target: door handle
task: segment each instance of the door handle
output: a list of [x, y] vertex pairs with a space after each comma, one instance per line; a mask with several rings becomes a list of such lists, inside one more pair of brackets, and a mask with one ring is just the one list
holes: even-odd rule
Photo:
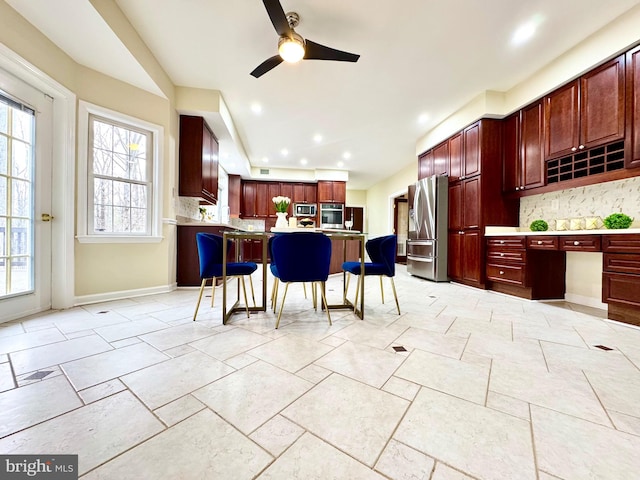
[[55, 218], [51, 215], [47, 213], [43, 213], [42, 215], [41, 213], [41, 220], [44, 222], [48, 222], [54, 219]]

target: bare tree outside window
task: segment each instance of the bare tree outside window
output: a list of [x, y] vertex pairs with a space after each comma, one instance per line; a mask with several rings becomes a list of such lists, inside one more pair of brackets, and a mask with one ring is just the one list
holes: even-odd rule
[[152, 165], [152, 133], [92, 115], [90, 119], [91, 130], [90, 134], [89, 153], [93, 161], [91, 169], [89, 189], [93, 191], [93, 233], [148, 235], [151, 229]]

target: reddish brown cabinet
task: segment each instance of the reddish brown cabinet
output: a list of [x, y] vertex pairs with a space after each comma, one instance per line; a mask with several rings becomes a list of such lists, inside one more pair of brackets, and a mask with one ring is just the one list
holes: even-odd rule
[[430, 151], [425, 152], [418, 157], [418, 178], [419, 180], [433, 175], [434, 163], [433, 150], [428, 150]]
[[625, 114], [625, 56], [621, 55], [546, 96], [544, 100], [545, 126], [545, 159], [551, 159], [624, 138]]
[[626, 79], [627, 97], [626, 139], [625, 168], [633, 168], [640, 167], [640, 46], [638, 46], [626, 53]]
[[186, 197], [195, 197], [212, 204], [217, 203], [218, 183], [218, 142], [215, 136], [202, 117], [180, 115], [179, 161], [179, 195]]
[[450, 142], [446, 141], [433, 148], [433, 162], [432, 175], [447, 175], [449, 171], [449, 164], [450, 160], [449, 149], [449, 143]]
[[463, 150], [462, 141], [462, 131], [450, 137], [449, 142], [449, 181], [454, 182], [458, 180], [462, 174], [462, 154]]
[[464, 179], [481, 173], [481, 153], [480, 136], [481, 122], [477, 122], [463, 130], [463, 162], [462, 166], [463, 174], [461, 178]]
[[242, 192], [241, 203], [240, 218], [252, 218], [257, 216], [256, 210], [257, 188], [257, 182], [251, 181], [242, 181]]
[[545, 182], [543, 146], [544, 131], [543, 126], [544, 115], [542, 102], [538, 101], [505, 119], [504, 123], [503, 150], [503, 191], [508, 192], [514, 192], [536, 187], [543, 186]]
[[319, 203], [345, 203], [346, 199], [346, 182], [340, 181], [318, 181], [317, 186], [317, 195]]
[[608, 304], [608, 318], [634, 324], [640, 326], [640, 234], [619, 234], [615, 235], [602, 235], [603, 265], [603, 282], [602, 301]]
[[241, 177], [238, 175], [229, 175], [228, 180], [228, 201], [230, 218], [239, 218], [241, 213], [241, 208], [242, 188]]

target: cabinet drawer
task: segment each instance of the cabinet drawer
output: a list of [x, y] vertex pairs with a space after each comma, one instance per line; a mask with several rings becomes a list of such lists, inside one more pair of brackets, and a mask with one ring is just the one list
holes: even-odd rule
[[598, 235], [580, 235], [576, 236], [566, 236], [560, 237], [560, 250], [567, 251], [590, 252], [597, 252], [601, 251], [601, 237]]
[[496, 262], [502, 262], [506, 261], [520, 263], [526, 263], [526, 250], [512, 250], [503, 248], [499, 249], [494, 247], [487, 250], [487, 261], [495, 263]]
[[634, 234], [617, 234], [613, 235], [602, 235], [602, 252], [636, 253], [640, 254], [640, 235]]
[[489, 264], [487, 265], [486, 270], [487, 278], [493, 281], [512, 284], [522, 286], [525, 284], [525, 267], [522, 265]]
[[531, 249], [550, 250], [558, 250], [559, 240], [557, 236], [531, 236], [527, 238], [527, 248]]
[[[606, 272], [612, 272], [636, 274], [640, 275], [640, 254], [617, 254], [605, 253], [603, 256], [603, 270]], [[640, 277], [638, 277], [638, 282], [640, 282]]]
[[632, 306], [640, 306], [640, 276], [627, 274], [613, 273], [603, 273], [603, 302], [608, 303], [612, 302], [621, 303]]
[[488, 247], [514, 248], [526, 248], [526, 241], [524, 236], [520, 237], [513, 237], [488, 237], [487, 242]]

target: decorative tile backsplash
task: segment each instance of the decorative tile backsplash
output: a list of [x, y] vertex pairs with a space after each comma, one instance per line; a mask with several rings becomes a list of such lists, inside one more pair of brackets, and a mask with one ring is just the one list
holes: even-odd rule
[[582, 187], [524, 197], [520, 199], [520, 228], [528, 228], [533, 220], [542, 219], [548, 222], [550, 231], [555, 229], [555, 219], [569, 219], [581, 217], [599, 217], [603, 219], [612, 213], [621, 212], [626, 214], [634, 219], [633, 227], [640, 226], [640, 176]]
[[178, 197], [176, 207], [176, 216], [179, 216], [193, 219], [198, 220], [200, 219], [199, 206], [199, 199], [195, 198], [187, 197]]

